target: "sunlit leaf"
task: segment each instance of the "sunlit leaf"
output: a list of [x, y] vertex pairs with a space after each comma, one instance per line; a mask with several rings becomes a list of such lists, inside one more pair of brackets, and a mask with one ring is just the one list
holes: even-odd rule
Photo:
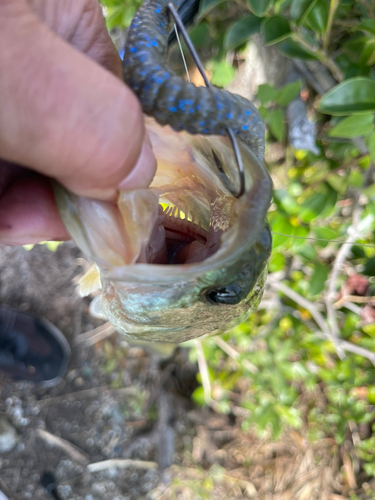
[[232, 50], [238, 46], [245, 42], [254, 34], [259, 32], [262, 20], [262, 19], [253, 15], [249, 15], [237, 21], [230, 27], [226, 33], [224, 40], [224, 47], [228, 50]]
[[370, 114], [354, 115], [343, 119], [334, 127], [329, 131], [329, 135], [333, 137], [337, 137], [350, 138], [357, 137], [369, 134], [373, 129], [373, 113]]
[[289, 220], [287, 216], [281, 213], [277, 213], [274, 218], [270, 219], [271, 227], [273, 232], [278, 234], [273, 234], [273, 248], [276, 248], [285, 242], [289, 240], [289, 235], [293, 232], [293, 227]]
[[251, 11], [257, 16], [262, 16], [266, 14], [266, 13], [272, 5], [273, 4], [273, 0], [247, 0], [247, 2]]
[[368, 78], [356, 77], [344, 81], [336, 86], [322, 97], [318, 105], [318, 110], [323, 113], [334, 115], [365, 114], [371, 111], [375, 111], [375, 81]]
[[362, 174], [359, 172], [355, 170], [352, 170], [350, 173], [347, 181], [349, 186], [353, 187], [357, 187], [357, 188], [362, 186], [364, 182], [364, 178]]
[[285, 18], [277, 15], [267, 18], [263, 24], [263, 28], [264, 38], [266, 45], [271, 45], [280, 42], [290, 36], [291, 32], [288, 20]]
[[299, 206], [297, 202], [289, 195], [287, 191], [279, 189], [278, 190], [274, 190], [273, 196], [274, 200], [274, 202], [286, 212], [290, 215], [298, 214], [299, 210]]
[[327, 179], [327, 183], [340, 194], [344, 194], [347, 191], [348, 187], [348, 183], [346, 178], [336, 173], [331, 173]]
[[277, 95], [277, 90], [272, 86], [266, 83], [267, 84], [262, 84], [258, 86], [257, 97], [257, 98], [262, 104], [266, 104], [267, 103], [275, 100]]
[[214, 61], [212, 69], [211, 83], [219, 87], [224, 87], [230, 84], [233, 79], [235, 75], [235, 70], [232, 65], [228, 64], [225, 60], [218, 62]]
[[270, 259], [269, 264], [270, 273], [271, 272], [276, 272], [282, 270], [282, 269], [285, 264], [285, 260], [283, 254], [279, 252], [273, 252]]

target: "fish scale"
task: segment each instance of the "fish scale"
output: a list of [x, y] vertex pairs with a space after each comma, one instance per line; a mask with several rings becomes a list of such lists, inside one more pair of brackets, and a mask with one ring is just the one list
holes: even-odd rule
[[[245, 98], [214, 87], [198, 87], [176, 75], [167, 68], [168, 36], [171, 24], [168, 8], [169, 0], [146, 0], [134, 17], [128, 32], [123, 63], [123, 79], [139, 97], [144, 112], [153, 117], [162, 125], [168, 124], [175, 130], [185, 130], [191, 134], [218, 135], [225, 135], [228, 128], [232, 130], [240, 140], [247, 144], [258, 158], [263, 162], [264, 152], [264, 125], [257, 109]], [[172, 4], [177, 7], [178, 2], [174, 0]]]

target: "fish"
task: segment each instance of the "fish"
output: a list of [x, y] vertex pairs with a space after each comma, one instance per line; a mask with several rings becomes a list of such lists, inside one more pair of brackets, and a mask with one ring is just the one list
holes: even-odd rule
[[[271, 234], [266, 218], [272, 195], [272, 182], [264, 164], [264, 125], [255, 106], [244, 98], [213, 87], [198, 87], [171, 72], [166, 65], [171, 22], [167, 0], [145, 0], [133, 20], [128, 32], [123, 63], [124, 80], [138, 96], [145, 114], [145, 124], [157, 161], [157, 171], [148, 189], [120, 190], [116, 203], [104, 202], [75, 195], [60, 185], [55, 186], [56, 201], [63, 221], [75, 242], [95, 266], [80, 282], [86, 294], [101, 286], [101, 296], [94, 300], [96, 311], [111, 322], [115, 329], [131, 341], [177, 344], [209, 334], [220, 334], [245, 321], [258, 306], [264, 290], [267, 274], [267, 265], [272, 246]], [[233, 194], [239, 190], [238, 167], [227, 129], [235, 134], [243, 163], [245, 188], [241, 197]]]

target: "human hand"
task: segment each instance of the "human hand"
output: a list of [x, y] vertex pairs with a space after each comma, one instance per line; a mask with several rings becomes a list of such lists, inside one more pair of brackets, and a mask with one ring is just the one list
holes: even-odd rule
[[121, 80], [121, 62], [107, 32], [98, 0], [0, 0], [0, 243], [16, 245], [52, 239], [59, 240], [70, 238], [58, 214], [49, 177], [55, 179], [76, 194], [106, 200], [114, 200], [119, 187], [147, 187], [155, 174], [156, 162], [144, 126], [141, 108], [135, 96]]

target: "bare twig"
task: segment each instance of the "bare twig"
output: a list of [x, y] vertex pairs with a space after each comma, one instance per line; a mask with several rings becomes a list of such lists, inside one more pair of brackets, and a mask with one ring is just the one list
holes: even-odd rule
[[340, 358], [344, 358], [344, 354], [338, 343], [339, 331], [335, 309], [333, 305], [335, 301], [337, 293], [336, 286], [337, 288], [337, 282], [341, 269], [349, 254], [351, 247], [348, 243], [354, 244], [359, 234], [357, 229], [358, 227], [360, 213], [359, 194], [357, 191], [354, 198], [353, 215], [353, 222], [352, 227], [348, 231], [349, 235], [345, 242], [345, 244], [341, 246], [337, 254], [329, 277], [327, 281], [327, 287], [328, 289], [325, 298], [325, 302], [327, 310], [327, 316], [333, 342]]
[[[372, 352], [365, 348], [344, 340], [338, 339], [340, 346], [344, 351], [351, 352], [355, 354], [357, 354], [366, 358], [375, 366], [375, 352]], [[321, 338], [325, 338], [329, 340], [332, 340], [323, 332], [316, 332], [317, 335]]]
[[375, 297], [371, 296], [362, 296], [350, 295], [346, 295], [342, 297], [339, 300], [333, 304], [334, 309], [338, 309], [340, 308], [344, 305], [349, 302], [352, 302], [361, 304], [365, 304], [369, 303], [371, 304], [375, 304]]
[[86, 463], [88, 459], [83, 453], [83, 452], [66, 440], [62, 438], [56, 436], [47, 431], [41, 429], [37, 429], [36, 432], [38, 436], [51, 446], [59, 448], [67, 454], [74, 460], [81, 463]]
[[328, 327], [322, 314], [320, 313], [315, 305], [307, 299], [303, 297], [283, 283], [279, 282], [271, 281], [271, 287], [275, 290], [282, 292], [290, 298], [295, 302], [305, 309], [308, 310], [318, 326], [326, 335], [330, 336], [331, 333]]
[[330, 39], [331, 31], [335, 12], [339, 4], [339, 0], [330, 0], [329, 16], [328, 17], [327, 25], [323, 38], [323, 47], [324, 51], [326, 51], [328, 47]]
[[304, 37], [297, 33], [293, 33], [292, 38], [299, 43], [309, 51], [314, 53], [322, 64], [325, 65], [332, 74], [335, 79], [339, 82], [343, 81], [344, 77], [342, 71], [332, 58], [325, 51], [315, 47], [311, 45], [306, 41]]
[[87, 468], [89, 472], [96, 472], [113, 468], [123, 469], [132, 468], [142, 469], [146, 470], [158, 468], [158, 463], [151, 461], [147, 461], [128, 459], [111, 459], [103, 461], [88, 464]]
[[[351, 302], [346, 302], [340, 307], [344, 307], [353, 312], [359, 316], [361, 315], [362, 310], [363, 309], [356, 305]], [[336, 304], [334, 304], [334, 307], [336, 307]], [[338, 306], [337, 308], [339, 308]]]
[[211, 338], [217, 345], [219, 347], [229, 356], [236, 361], [239, 365], [244, 367], [246, 369], [251, 373], [255, 374], [259, 371], [257, 367], [247, 360], [239, 360], [240, 354], [220, 337], [216, 336]]
[[347, 481], [350, 489], [353, 490], [357, 488], [357, 485], [355, 475], [353, 468], [353, 465], [349, 454], [345, 449], [344, 447], [341, 447], [341, 455], [343, 462], [343, 466], [346, 476]]
[[[306, 310], [308, 310], [315, 321], [322, 331], [315, 332], [317, 336], [333, 341], [331, 332], [326, 324], [322, 315], [318, 310], [316, 306], [286, 285], [282, 283], [271, 281], [271, 287], [283, 293]], [[350, 342], [337, 338], [336, 341], [342, 350], [360, 355], [370, 360], [375, 367], [375, 353], [370, 351], [364, 347], [358, 346]]]
[[207, 405], [212, 406], [213, 402], [211, 394], [212, 392], [210, 380], [209, 373], [204, 353], [201, 339], [198, 338], [194, 340], [197, 356], [198, 365], [202, 380], [202, 384], [204, 393], [204, 398]]
[[80, 335], [74, 340], [76, 344], [84, 342], [87, 346], [91, 346], [101, 341], [115, 333], [115, 329], [113, 327], [110, 322], [107, 322], [94, 329], [91, 330]]

